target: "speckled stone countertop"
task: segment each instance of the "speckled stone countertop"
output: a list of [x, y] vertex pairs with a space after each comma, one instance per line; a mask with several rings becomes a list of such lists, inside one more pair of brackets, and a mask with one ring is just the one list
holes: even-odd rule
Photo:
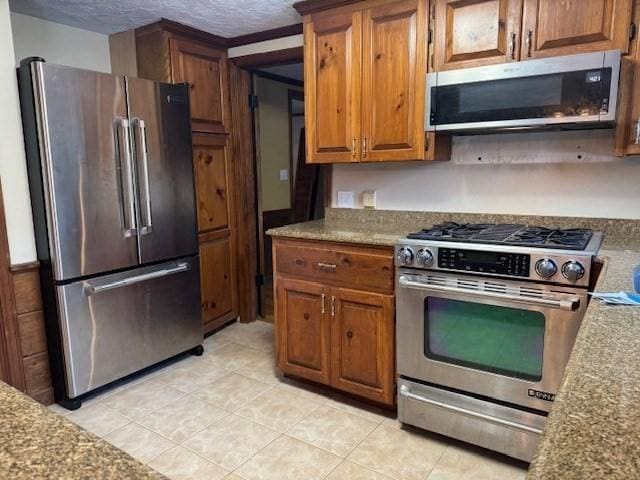
[[[560, 388], [527, 478], [533, 480], [640, 479], [640, 308], [607, 306], [592, 300], [587, 310]], [[408, 232], [443, 221], [525, 223], [547, 226], [570, 227], [586, 227], [605, 232], [605, 240], [599, 252], [599, 261], [605, 263], [595, 289], [601, 292], [630, 291], [633, 266], [640, 264], [640, 221], [555, 217], [407, 212], [355, 211], [330, 209], [325, 220], [287, 226], [269, 231], [272, 236], [379, 245], [392, 245]]]
[[127, 454], [77, 426], [0, 381], [0, 478], [15, 480], [140, 480], [166, 480], [165, 477], [145, 466]]

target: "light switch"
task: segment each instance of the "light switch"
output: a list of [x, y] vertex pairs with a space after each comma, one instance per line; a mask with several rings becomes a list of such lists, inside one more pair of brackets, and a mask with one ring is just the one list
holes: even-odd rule
[[280, 180], [282, 181], [286, 181], [289, 179], [288, 170], [289, 169], [281, 169], [280, 172]]
[[363, 207], [369, 209], [375, 209], [376, 207], [377, 198], [377, 194], [375, 190], [368, 190], [362, 192], [362, 199]]
[[338, 191], [338, 208], [354, 208], [354, 193], [350, 191]]

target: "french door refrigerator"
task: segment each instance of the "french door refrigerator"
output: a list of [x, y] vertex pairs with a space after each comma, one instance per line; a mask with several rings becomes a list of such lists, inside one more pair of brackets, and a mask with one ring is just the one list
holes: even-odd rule
[[188, 86], [165, 84], [141, 79], [104, 74], [45, 63], [42, 59], [25, 59], [18, 70], [30, 188], [52, 369], [57, 401], [70, 408], [78, 408], [83, 395], [94, 390], [187, 350], [200, 355], [203, 337], [201, 320], [200, 283]]

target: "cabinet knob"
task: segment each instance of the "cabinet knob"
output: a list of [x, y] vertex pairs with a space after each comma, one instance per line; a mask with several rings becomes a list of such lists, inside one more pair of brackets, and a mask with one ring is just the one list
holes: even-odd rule
[[303, 313], [305, 314], [303, 316], [305, 320], [308, 320], [310, 317], [311, 316], [307, 313]]
[[348, 331], [346, 335], [350, 340], [353, 336], [353, 332], [352, 331]]

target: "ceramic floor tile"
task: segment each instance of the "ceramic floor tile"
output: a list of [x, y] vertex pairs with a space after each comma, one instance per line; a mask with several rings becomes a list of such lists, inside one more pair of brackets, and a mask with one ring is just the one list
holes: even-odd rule
[[345, 395], [333, 393], [331, 398], [326, 404], [330, 406], [362, 417], [379, 424], [385, 421], [396, 417], [395, 413], [386, 411], [381, 408], [376, 407], [354, 399]]
[[147, 462], [173, 447], [174, 443], [151, 431], [135, 423], [131, 423], [103, 437], [105, 440], [129, 454], [143, 463]]
[[68, 414], [66, 418], [85, 429], [99, 436], [104, 436], [130, 423], [130, 420], [107, 407], [99, 403], [83, 406], [79, 409]]
[[422, 435], [416, 432], [401, 430], [386, 426], [380, 425], [348, 456], [348, 460], [398, 480], [423, 480], [431, 471], [446, 449], [447, 444]]
[[427, 480], [524, 480], [526, 476], [526, 469], [522, 466], [518, 466], [515, 461], [489, 453], [485, 454], [455, 446], [449, 446], [438, 462]]
[[231, 414], [185, 441], [182, 445], [192, 451], [229, 470], [235, 469], [280, 435], [275, 431], [264, 426]]
[[117, 393], [108, 397], [101, 402], [106, 406], [131, 419], [137, 420], [185, 395], [183, 392], [161, 383], [154, 380], [150, 380]]
[[257, 360], [265, 356], [265, 352], [249, 348], [236, 343], [230, 343], [222, 347], [206, 354], [203, 358], [216, 366], [230, 370], [236, 370], [247, 364]]
[[[360, 416], [354, 415], [325, 405], [314, 411], [288, 431], [288, 435], [329, 451], [341, 457], [345, 457], [371, 432], [376, 428], [377, 424]], [[261, 397], [256, 400], [259, 401]]]
[[234, 411], [242, 407], [261, 394], [273, 386], [243, 376], [238, 374], [232, 373], [199, 389], [192, 393], [193, 396], [229, 411]]
[[257, 397], [253, 400], [236, 411], [238, 415], [257, 422], [279, 431], [284, 432], [322, 405], [307, 398], [299, 395], [294, 391], [276, 386]]
[[47, 406], [48, 409], [53, 412], [59, 415], [64, 416], [68, 415], [71, 411], [65, 408], [60, 405], [54, 403], [54, 404]]
[[219, 367], [203, 359], [199, 359], [172, 369], [157, 376], [156, 380], [186, 393], [190, 393], [230, 373], [229, 370]]
[[245, 480], [240, 477], [236, 475], [233, 473], [232, 473], [228, 475], [222, 480]]
[[171, 440], [176, 443], [180, 443], [228, 414], [228, 412], [213, 405], [188, 395], [149, 414], [138, 421], [139, 424]]
[[275, 351], [275, 334], [273, 325], [263, 322], [257, 321], [255, 326], [252, 324], [248, 324], [244, 332], [240, 329], [234, 342], [244, 346], [269, 353]]
[[340, 458], [328, 452], [284, 435], [280, 437], [258, 453], [252, 458], [241, 466], [235, 473], [247, 480], [319, 480], [324, 478], [341, 462]]
[[301, 382], [290, 378], [284, 377], [279, 385], [284, 389], [288, 389], [301, 396], [322, 404], [327, 403], [330, 399], [331, 391], [325, 387], [318, 386]]
[[326, 477], [326, 480], [390, 480], [390, 477], [378, 473], [348, 461], [344, 461]]
[[245, 365], [236, 371], [243, 375], [260, 381], [265, 383], [274, 384], [279, 384], [282, 382], [283, 376], [280, 370], [276, 366], [274, 357], [270, 355]]
[[148, 463], [148, 466], [161, 473], [172, 480], [219, 480], [226, 477], [228, 471], [179, 446], [176, 446], [162, 454]]

